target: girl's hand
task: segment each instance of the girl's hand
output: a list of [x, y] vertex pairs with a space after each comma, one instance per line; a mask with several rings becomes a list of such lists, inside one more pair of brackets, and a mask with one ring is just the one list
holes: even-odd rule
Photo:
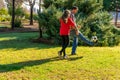
[[75, 29], [75, 28], [71, 26], [70, 28], [71, 30], [74, 29]]

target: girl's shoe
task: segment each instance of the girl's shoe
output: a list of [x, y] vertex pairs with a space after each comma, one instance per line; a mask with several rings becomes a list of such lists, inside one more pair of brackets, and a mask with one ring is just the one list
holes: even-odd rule
[[67, 59], [69, 57], [66, 55], [62, 57], [64, 58], [62, 59]]
[[59, 50], [58, 55], [58, 56], [61, 60], [62, 57], [62, 54]]

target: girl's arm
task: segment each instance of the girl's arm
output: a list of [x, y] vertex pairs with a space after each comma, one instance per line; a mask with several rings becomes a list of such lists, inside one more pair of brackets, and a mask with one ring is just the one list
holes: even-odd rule
[[74, 23], [73, 20], [71, 18], [69, 19], [70, 21], [71, 28], [75, 30], [76, 31], [76, 35], [79, 35], [79, 30], [76, 24], [75, 25], [75, 21]]

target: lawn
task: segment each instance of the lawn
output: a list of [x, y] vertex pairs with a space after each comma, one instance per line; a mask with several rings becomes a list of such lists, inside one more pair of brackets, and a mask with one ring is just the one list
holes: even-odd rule
[[57, 56], [57, 51], [58, 51], [62, 48], [59, 46], [48, 45], [37, 43], [33, 43], [30, 41], [33, 37], [34, 38], [38, 37], [38, 33], [34, 33], [14, 33], [0, 34], [0, 80], [120, 80], [120, 46], [112, 47], [87, 47], [79, 46], [77, 50], [77, 55], [73, 56], [70, 55], [71, 50], [71, 46], [67, 49], [67, 53], [69, 58], [65, 60], [60, 60]]

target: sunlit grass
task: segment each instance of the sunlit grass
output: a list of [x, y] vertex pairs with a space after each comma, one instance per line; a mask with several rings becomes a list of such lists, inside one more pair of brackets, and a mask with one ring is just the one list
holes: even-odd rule
[[115, 47], [85, 47], [79, 46], [77, 50], [77, 55], [73, 56], [70, 56], [71, 51], [71, 47], [67, 48], [67, 53], [69, 58], [66, 60], [60, 60], [57, 56], [57, 51], [58, 51], [62, 48], [58, 46], [57, 46], [41, 44], [37, 43], [31, 43], [30, 40], [32, 38], [36, 38], [38, 35], [38, 33], [12, 33], [8, 34], [0, 34], [0, 80], [120, 80], [120, 48], [119, 46]]

